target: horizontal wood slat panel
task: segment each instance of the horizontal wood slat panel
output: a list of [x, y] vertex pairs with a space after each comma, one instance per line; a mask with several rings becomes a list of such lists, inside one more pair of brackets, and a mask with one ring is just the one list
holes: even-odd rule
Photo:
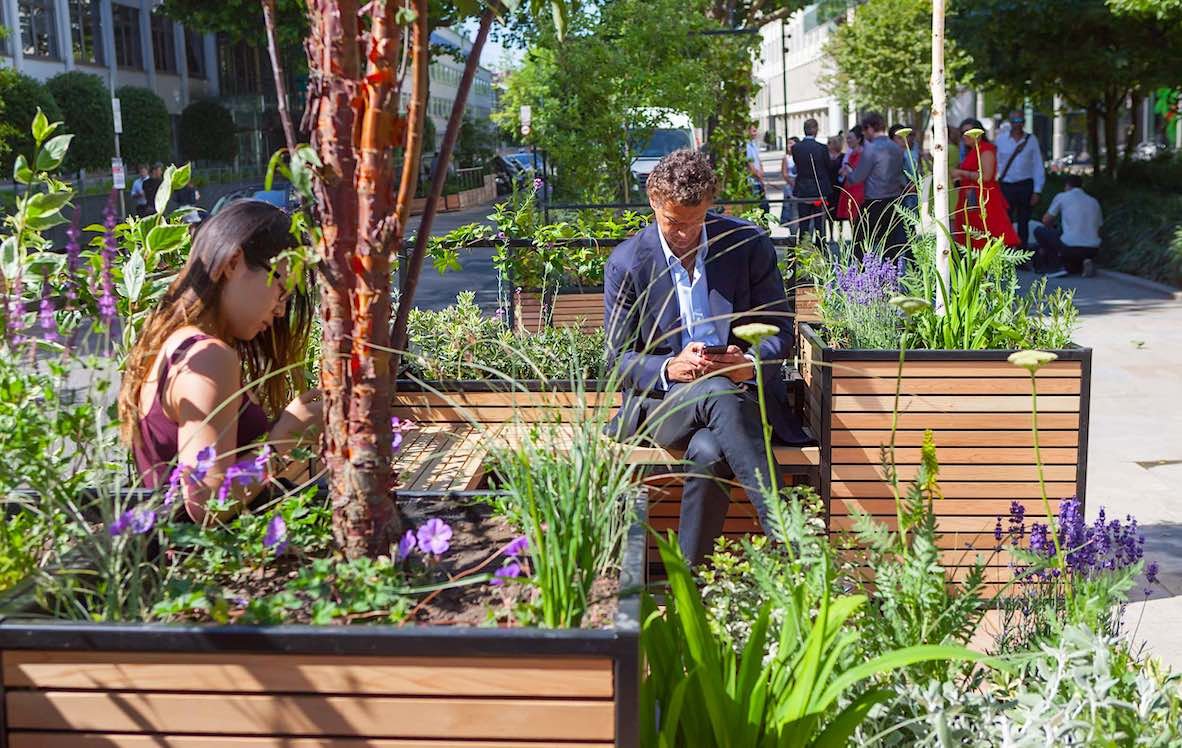
[[[939, 477], [941, 484], [948, 481], [1038, 481], [1038, 470], [1035, 464], [1012, 465], [940, 465]], [[831, 471], [832, 479], [836, 481], [885, 481], [881, 465], [833, 465]], [[1074, 481], [1076, 477], [1076, 465], [1045, 465], [1043, 478], [1048, 481]], [[896, 465], [900, 483], [905, 484], [914, 480], [919, 472], [919, 465]]]
[[[964, 464], [988, 465], [995, 464], [1032, 464], [1034, 460], [1033, 449], [998, 447], [954, 447], [937, 449], [937, 456], [941, 465]], [[868, 447], [834, 447], [830, 452], [833, 465], [844, 463], [863, 464], [879, 464], [880, 449]], [[1078, 448], [1040, 448], [1043, 464], [1075, 465], [1077, 460]], [[920, 448], [895, 448], [896, 464], [919, 464], [921, 460]]]
[[[1001, 481], [967, 482], [940, 481], [940, 489], [946, 499], [965, 499], [980, 498], [984, 499], [1035, 498], [1042, 496], [1039, 482], [1009, 482]], [[880, 481], [850, 482], [833, 481], [831, 485], [832, 499], [884, 497], [892, 496], [890, 485]], [[1076, 483], [1068, 482], [1046, 483], [1047, 496], [1053, 498], [1070, 498], [1076, 494]], [[938, 502], [934, 508], [938, 515], [945, 512]]]
[[[987, 499], [961, 499], [945, 498], [935, 500], [934, 507], [939, 516], [978, 516], [987, 517], [994, 521], [1000, 517], [1006, 527], [1011, 505], [1015, 502], [1023, 506], [1031, 520], [1037, 522], [1044, 510], [1040, 498], [1013, 499], [1009, 498]], [[880, 498], [835, 499], [830, 501], [830, 513], [834, 516], [851, 516], [856, 509], [876, 517], [889, 516], [893, 517], [895, 513], [895, 506], [893, 498]], [[1057, 511], [1060, 499], [1049, 499], [1053, 511]], [[992, 533], [993, 524], [989, 526]]]
[[[951, 549], [963, 547], [966, 542], [971, 543], [971, 547], [981, 547], [992, 548], [996, 543], [993, 535], [995, 524], [994, 517], [937, 516], [936, 521], [938, 530], [945, 535], [945, 543], [938, 547]], [[830, 515], [830, 532], [853, 530], [854, 518], [841, 515]], [[897, 519], [892, 513], [876, 515], [875, 519], [892, 530], [897, 528]], [[984, 546], [976, 545], [978, 536], [982, 542], [987, 542]], [[962, 536], [957, 539], [954, 534]]]
[[[1033, 449], [1033, 435], [1031, 430], [1001, 431], [976, 430], [972, 431], [943, 430], [933, 433], [935, 443], [938, 449], [946, 447], [1018, 447]], [[833, 430], [831, 438], [831, 446], [853, 446], [876, 447], [890, 443], [891, 435], [890, 430]], [[1078, 430], [1056, 431], [1043, 430], [1040, 423], [1039, 436], [1040, 447], [1073, 447], [1078, 445]], [[896, 447], [917, 447], [923, 444], [924, 432], [916, 430], [902, 430], [895, 433]]]
[[[756, 520], [744, 517], [732, 518], [728, 515], [723, 528], [724, 533], [761, 533], [762, 529]], [[662, 533], [666, 530], [678, 530], [678, 520], [674, 518], [651, 517], [650, 522], [652, 528]]]
[[605, 393], [594, 391], [581, 393], [573, 392], [455, 392], [449, 391], [440, 393], [426, 392], [401, 392], [394, 397], [394, 405], [404, 407], [431, 405], [436, 406], [454, 407], [474, 405], [480, 406], [523, 407], [557, 407], [568, 408], [574, 406], [594, 406], [606, 403], [617, 405], [623, 400], [618, 393]]
[[[1029, 399], [1033, 389], [1030, 378], [945, 378], [907, 378], [898, 383], [901, 395], [957, 394], [980, 395], [1022, 395]], [[833, 381], [833, 395], [869, 394], [894, 395], [897, 383], [895, 379], [851, 378], [835, 377]], [[1037, 390], [1041, 402], [1042, 395], [1079, 395], [1081, 381], [1076, 378], [1051, 378], [1038, 383]]]
[[[938, 434], [945, 430], [1017, 430], [1029, 432], [1034, 421], [1027, 407], [1026, 412], [1016, 413], [927, 413], [919, 412], [899, 413], [898, 420], [898, 429], [922, 431], [929, 428]], [[831, 420], [833, 429], [869, 429], [890, 430], [893, 414], [889, 412], [853, 412], [833, 413]], [[1040, 436], [1044, 430], [1079, 430], [1079, 416], [1078, 412], [1050, 413], [1042, 412], [1040, 399], [1040, 410], [1038, 418]]]
[[[912, 395], [900, 397], [898, 405], [900, 412], [985, 413], [1003, 412], [1025, 414], [1031, 411], [1031, 398], [1027, 396], [1011, 395]], [[886, 395], [848, 395], [833, 397], [833, 410], [837, 412], [892, 412], [895, 406], [895, 397]], [[1050, 395], [1038, 398], [1038, 412], [1079, 412], [1080, 398], [1076, 396]]]
[[517, 696], [609, 698], [613, 693], [613, 664], [610, 659], [565, 657], [479, 658], [349, 657], [341, 656], [236, 654], [230, 655], [175, 654], [169, 653], [29, 651], [12, 650], [2, 653], [5, 688], [260, 692], [437, 696]]
[[[1029, 371], [1004, 361], [921, 361], [912, 359], [904, 362], [903, 377], [994, 378], [998, 377], [1030, 379]], [[835, 377], [865, 377], [895, 380], [898, 370], [898, 361], [872, 361], [841, 360], [829, 362], [814, 361], [814, 365], [830, 367]], [[1038, 380], [1063, 377], [1081, 377], [1082, 368], [1080, 361], [1055, 361], [1039, 369], [1036, 376]]]
[[[440, 748], [444, 745], [459, 748], [539, 748], [540, 743], [516, 741], [453, 740], [443, 744], [433, 740], [366, 739], [330, 739], [271, 737], [251, 737], [195, 735], [138, 735], [114, 733], [85, 733], [9, 732], [9, 748], [426, 748]], [[608, 742], [562, 742], [559, 748], [610, 748], [615, 743]]]
[[[974, 528], [970, 531], [963, 531], [946, 528], [942, 535], [937, 538], [936, 544], [937, 548], [946, 551], [958, 551], [979, 552], [986, 558], [995, 551], [999, 543], [994, 539], [993, 530], [995, 521], [990, 521], [988, 529]], [[840, 544], [856, 543], [856, 538], [849, 532], [853, 521], [843, 516], [843, 521], [848, 525], [843, 528], [831, 528], [830, 537], [838, 547], [847, 547]], [[983, 524], [982, 520], [978, 519], [974, 520]]]
[[5, 696], [10, 729], [84, 730], [89, 731], [190, 733], [212, 730], [234, 734], [261, 735], [333, 735], [362, 737], [457, 738], [497, 738], [547, 740], [608, 740], [614, 737], [614, 712], [612, 701], [572, 700], [442, 699], [369, 697], [248, 695], [58, 691], [11, 691]]

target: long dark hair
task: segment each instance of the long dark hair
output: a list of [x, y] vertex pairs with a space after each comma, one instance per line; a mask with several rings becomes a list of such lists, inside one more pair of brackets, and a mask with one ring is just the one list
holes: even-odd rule
[[959, 128], [963, 136], [964, 129], [967, 126], [981, 130], [982, 134], [979, 136], [979, 140], [985, 142], [990, 142], [986, 131], [980, 120], [969, 117], [971, 118], [966, 118], [960, 123]]
[[[138, 440], [141, 390], [165, 341], [177, 329], [204, 320], [219, 324], [216, 316], [224, 284], [223, 268], [240, 248], [247, 268], [270, 271], [273, 259], [296, 244], [288, 214], [266, 201], [237, 199], [198, 228], [186, 263], [168, 289], [157, 308], [149, 318], [127, 361], [118, 402], [122, 438], [129, 446]], [[246, 381], [254, 381], [305, 358], [313, 307], [307, 279], [300, 279], [287, 300], [286, 316], [249, 341], [232, 341], [242, 361]], [[303, 382], [303, 371], [298, 367], [289, 374], [268, 376], [260, 388], [260, 401], [272, 417], [280, 412]]]

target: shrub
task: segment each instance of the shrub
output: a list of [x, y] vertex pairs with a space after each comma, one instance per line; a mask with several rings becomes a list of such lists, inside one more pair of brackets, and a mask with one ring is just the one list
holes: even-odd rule
[[60, 121], [62, 117], [60, 109], [45, 85], [10, 68], [0, 68], [0, 176], [7, 180], [11, 178], [14, 158], [20, 153], [30, 160], [33, 156], [33, 144], [30, 127], [38, 107], [43, 111], [50, 122]]
[[225, 107], [213, 100], [201, 100], [191, 104], [182, 112], [178, 128], [178, 138], [182, 158], [186, 160], [200, 160], [226, 162], [231, 162], [237, 154], [237, 127], [230, 113]]
[[171, 120], [164, 101], [150, 89], [125, 85], [116, 91], [116, 96], [120, 99], [124, 134], [121, 140], [122, 157], [129, 166], [129, 173], [134, 165], [168, 161], [171, 151]]
[[69, 172], [81, 169], [107, 169], [114, 154], [114, 130], [110, 94], [101, 77], [78, 71], [73, 71], [58, 75], [48, 81], [46, 85], [60, 107], [65, 126], [65, 131], [74, 134], [63, 170]]

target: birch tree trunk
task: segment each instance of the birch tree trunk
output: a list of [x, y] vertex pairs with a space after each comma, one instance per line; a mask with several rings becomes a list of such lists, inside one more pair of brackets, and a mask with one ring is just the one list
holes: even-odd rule
[[[370, 20], [363, 76], [357, 0], [309, 0], [311, 31], [307, 46], [311, 77], [307, 115], [314, 145], [323, 165], [315, 182], [317, 219], [322, 231], [320, 281], [322, 296], [323, 337], [321, 370], [325, 417], [324, 458], [329, 469], [334, 541], [347, 558], [386, 554], [402, 527], [392, 498], [388, 331], [390, 312], [390, 251], [401, 239], [403, 228], [393, 197], [393, 150], [406, 143], [407, 127], [398, 112], [401, 85], [397, 72], [403, 32], [395, 17], [402, 2], [380, 0], [367, 4]], [[425, 35], [414, 34], [413, 56], [424, 60], [427, 51]], [[416, 24], [426, 24], [427, 0], [415, 0]]]
[[[933, 157], [933, 177], [932, 204], [936, 235], [936, 267], [945, 289], [949, 283], [950, 237], [948, 152], [944, 53], [944, 34], [945, 0], [933, 0], [932, 35], [931, 121], [933, 129], [932, 151]], [[943, 314], [946, 300], [944, 292], [938, 289], [935, 303], [937, 314]]]

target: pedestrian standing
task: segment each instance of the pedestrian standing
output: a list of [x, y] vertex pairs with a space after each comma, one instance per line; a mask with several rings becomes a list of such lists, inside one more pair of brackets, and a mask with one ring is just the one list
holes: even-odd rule
[[792, 160], [792, 154], [796, 144], [800, 140], [795, 136], [791, 136], [785, 142], [785, 154], [781, 162], [781, 175], [784, 181], [780, 222], [781, 226], [788, 226], [795, 236], [797, 229], [796, 225], [798, 217], [797, 205], [793, 199], [795, 195], [795, 185], [797, 174], [795, 166]]
[[848, 176], [855, 170], [860, 162], [864, 147], [864, 139], [860, 125], [855, 125], [847, 132], [845, 140], [847, 147], [839, 173], [840, 181], [840, 195], [836, 216], [839, 221], [849, 221], [854, 231], [858, 225], [865, 193], [865, 184], [849, 184]]
[[847, 178], [847, 183], [865, 183], [866, 200], [860, 224], [864, 245], [874, 249], [882, 248], [884, 256], [894, 259], [906, 249], [906, 239], [901, 220], [894, 210], [903, 191], [903, 150], [888, 136], [882, 115], [877, 112], [868, 112], [862, 119], [861, 123], [866, 142], [864, 151], [857, 167]]
[[[1101, 206], [1097, 200], [1082, 189], [1082, 177], [1076, 174], [1068, 174], [1065, 179], [1065, 191], [1055, 196], [1042, 220], [1043, 225], [1035, 228], [1034, 235], [1039, 246], [1059, 268], [1047, 277], [1055, 278], [1074, 273], [1087, 277], [1094, 274], [1093, 262], [1101, 243], [1099, 232], [1103, 220]], [[1061, 230], [1054, 229], [1057, 218], [1061, 226]]]
[[815, 119], [809, 118], [803, 123], [805, 138], [793, 147], [791, 159], [795, 165], [796, 177], [793, 194], [798, 199], [797, 206], [800, 223], [800, 236], [809, 236], [815, 242], [823, 240], [828, 209], [828, 200], [831, 190], [829, 171], [829, 153], [827, 147], [816, 140], [819, 125]]
[[1014, 223], [1022, 246], [1028, 246], [1028, 229], [1033, 208], [1039, 201], [1045, 182], [1045, 170], [1041, 148], [1036, 136], [1024, 131], [1025, 118], [1021, 111], [1012, 111], [1009, 117], [1009, 132], [999, 136], [996, 143], [999, 168], [998, 180], [1009, 207], [1009, 219]]
[[139, 213], [140, 217], [145, 217], [155, 212], [155, 202], [156, 194], [162, 182], [163, 165], [157, 161], [152, 167], [150, 176], [143, 181], [144, 204], [139, 209]]
[[147, 164], [140, 164], [138, 167], [138, 176], [134, 181], [131, 188], [131, 195], [133, 202], [133, 213], [138, 216], [142, 216], [147, 203], [143, 187], [144, 183], [149, 177], [149, 170]]
[[761, 160], [761, 150], [757, 139], [758, 135], [758, 126], [752, 122], [749, 128], [749, 139], [746, 145], [746, 155], [749, 185], [760, 201], [760, 208], [765, 213], [770, 212], [770, 205], [767, 199], [767, 189], [766, 178]]
[[968, 243], [975, 249], [982, 249], [990, 238], [1001, 237], [1007, 247], [1018, 247], [1019, 239], [1009, 220], [1008, 204], [997, 180], [997, 148], [989, 140], [978, 120], [969, 118], [961, 122], [961, 137], [967, 148], [965, 157], [953, 174], [959, 181], [957, 210], [951, 218], [955, 241], [960, 244]]

